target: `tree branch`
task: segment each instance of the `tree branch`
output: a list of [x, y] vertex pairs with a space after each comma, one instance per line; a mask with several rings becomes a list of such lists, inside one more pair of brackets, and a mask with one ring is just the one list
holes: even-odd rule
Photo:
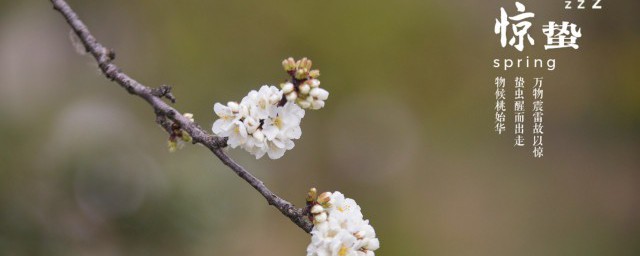
[[206, 147], [226, 165], [254, 188], [267, 200], [268, 204], [277, 208], [280, 212], [309, 234], [313, 226], [307, 217], [304, 209], [297, 208], [292, 204], [276, 195], [266, 187], [264, 183], [230, 158], [223, 150], [226, 145], [226, 138], [210, 135], [197, 125], [186, 118], [178, 111], [166, 103], [160, 98], [164, 97], [175, 103], [175, 100], [168, 86], [158, 88], [150, 88], [138, 82], [124, 73], [112, 62], [115, 57], [114, 51], [106, 48], [98, 42], [78, 16], [64, 0], [50, 0], [56, 10], [62, 14], [75, 33], [80, 39], [87, 51], [92, 54], [104, 75], [109, 79], [114, 81], [131, 94], [138, 96], [148, 102], [154, 110], [156, 117], [156, 122], [168, 132], [172, 132], [172, 123], [177, 124], [191, 136], [194, 144], [200, 144]]

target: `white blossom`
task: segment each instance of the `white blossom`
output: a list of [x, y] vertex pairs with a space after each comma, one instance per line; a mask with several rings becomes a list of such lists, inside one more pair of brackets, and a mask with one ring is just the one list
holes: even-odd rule
[[305, 114], [305, 111], [295, 104], [291, 103], [287, 103], [282, 107], [277, 107], [269, 116], [269, 118], [265, 119], [262, 129], [266, 137], [270, 140], [272, 140], [278, 136], [284, 137], [286, 139], [299, 139], [301, 135], [300, 123]]
[[229, 130], [225, 130], [217, 135], [224, 137], [228, 137], [227, 144], [233, 148], [235, 148], [242, 145], [246, 142], [248, 138], [248, 134], [245, 126], [243, 122], [237, 120], [232, 123]]
[[213, 123], [212, 130], [214, 134], [223, 137], [227, 137], [227, 145], [233, 148], [241, 147], [258, 158], [267, 155], [273, 160], [282, 157], [287, 150], [291, 150], [295, 145], [294, 140], [299, 139], [302, 133], [300, 126], [301, 120], [305, 114], [305, 109], [319, 109], [324, 107], [329, 95], [328, 91], [319, 87], [321, 82], [317, 79], [321, 73], [316, 69], [311, 69], [312, 61], [306, 58], [296, 61], [292, 58], [287, 58], [282, 63], [283, 67], [292, 79], [280, 85], [281, 90], [274, 86], [263, 85], [259, 90], [252, 90], [239, 102], [230, 102], [225, 105], [218, 103], [214, 104], [214, 112], [219, 118]]
[[240, 103], [230, 102], [226, 106], [218, 103], [214, 104], [214, 111], [220, 118], [213, 123], [212, 130], [217, 136], [228, 137], [227, 143], [231, 148], [241, 147], [258, 158], [260, 158], [266, 154], [272, 159], [276, 159], [282, 157], [286, 151], [292, 149], [295, 145], [294, 140], [300, 138], [302, 133], [300, 128], [301, 120], [304, 116], [304, 110], [295, 104], [289, 102], [279, 107], [283, 92], [276, 87], [264, 85], [257, 91], [253, 90], [244, 97]]
[[[360, 208], [354, 200], [346, 197], [341, 193], [337, 191], [330, 195], [330, 199], [328, 203], [315, 205], [310, 209], [314, 215], [314, 227], [311, 232], [312, 236], [311, 241], [307, 249], [307, 256], [370, 256], [375, 255], [374, 251], [378, 249], [380, 245], [374, 229], [370, 224], [368, 220], [364, 220]], [[316, 207], [321, 205], [322, 209]]]
[[282, 97], [282, 93], [277, 87], [273, 86], [268, 86], [264, 85], [257, 91], [254, 90], [250, 91], [248, 95], [243, 98], [240, 104], [248, 107], [250, 112], [251, 116], [258, 120], [267, 118], [271, 114], [269, 113], [277, 108], [273, 107], [280, 101]]
[[[239, 108], [235, 102], [229, 102], [227, 106], [217, 103], [214, 104], [214, 112], [218, 115], [219, 119], [215, 121], [213, 125], [212, 130], [215, 134], [219, 134], [230, 129], [233, 125], [235, 121], [239, 120], [242, 117], [239, 114]], [[236, 111], [233, 111], [231, 106], [234, 106]]]

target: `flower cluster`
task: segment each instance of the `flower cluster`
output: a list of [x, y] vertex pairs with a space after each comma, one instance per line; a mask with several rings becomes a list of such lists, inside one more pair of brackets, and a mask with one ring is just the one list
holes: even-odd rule
[[275, 87], [264, 85], [257, 91], [253, 90], [238, 103], [230, 101], [226, 106], [219, 103], [214, 104], [214, 111], [220, 118], [213, 123], [212, 131], [219, 136], [228, 137], [227, 144], [233, 148], [240, 147], [259, 158], [267, 154], [272, 160], [282, 157], [286, 150], [291, 150], [294, 146], [293, 139], [298, 139], [301, 135], [300, 122], [305, 113], [303, 109], [293, 103], [286, 103], [282, 106], [278, 106], [283, 93]]
[[345, 198], [343, 194], [337, 191], [332, 193], [328, 192], [323, 193], [315, 199], [316, 189], [311, 189], [307, 201], [314, 224], [311, 234], [312, 235], [311, 242], [307, 248], [307, 256], [371, 256], [375, 255], [374, 251], [380, 247], [378, 238], [376, 236], [374, 228], [370, 225], [368, 220], [364, 220], [360, 208], [354, 200], [349, 198]]
[[[286, 150], [292, 149], [295, 145], [293, 140], [300, 138], [302, 133], [300, 126], [301, 121], [305, 114], [304, 108], [319, 109], [324, 106], [324, 102], [328, 97], [328, 92], [320, 87], [317, 78], [319, 74], [318, 70], [309, 71], [312, 62], [305, 58], [296, 62], [291, 58], [285, 60], [282, 64], [292, 62], [291, 67], [287, 64], [284, 69], [291, 77], [290, 81], [285, 83], [282, 90], [274, 86], [263, 85], [258, 91], [253, 90], [239, 102], [229, 102], [225, 105], [218, 103], [214, 104], [214, 112], [219, 117], [212, 126], [213, 134], [228, 138], [227, 143], [232, 148], [241, 147], [258, 158], [260, 158], [266, 154], [272, 159], [277, 159], [283, 156]], [[310, 84], [314, 84], [313, 89]]]
[[295, 102], [303, 108], [308, 109], [308, 108], [316, 110], [323, 108], [329, 95], [328, 91], [319, 87], [321, 82], [317, 79], [320, 74], [319, 70], [311, 70], [312, 61], [306, 58], [304, 58], [296, 62], [292, 57], [284, 60], [282, 64], [284, 68], [292, 78], [291, 80], [280, 85], [285, 96], [288, 101]]

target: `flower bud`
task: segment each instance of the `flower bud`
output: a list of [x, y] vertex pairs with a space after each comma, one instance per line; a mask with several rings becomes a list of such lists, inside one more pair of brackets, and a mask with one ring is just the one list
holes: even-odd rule
[[312, 70], [309, 72], [309, 76], [314, 79], [318, 78], [320, 75], [320, 71], [316, 69], [317, 70]]
[[311, 81], [310, 79], [310, 84], [312, 88], [316, 88], [319, 87], [320, 83], [321, 82], [317, 79], [312, 79]]
[[300, 85], [299, 90], [301, 94], [308, 94], [310, 92], [311, 88], [308, 83], [302, 83], [304, 84]]
[[177, 142], [174, 140], [168, 140], [168, 146], [169, 152], [175, 152], [177, 149]]
[[315, 215], [314, 216], [314, 222], [317, 223], [321, 223], [326, 221], [327, 220], [327, 216], [326, 212], [322, 212], [322, 213]]
[[317, 189], [315, 188], [311, 188], [308, 193], [307, 196], [306, 201], [308, 202], [312, 202], [316, 200], [317, 196]]
[[320, 100], [316, 100], [311, 103], [311, 105], [312, 109], [317, 110], [323, 108], [325, 104], [325, 102]]
[[193, 114], [191, 113], [184, 113], [183, 116], [191, 122], [194, 122]]
[[310, 95], [308, 95], [304, 100], [310, 103], [312, 103], [314, 100], [314, 98]]
[[191, 143], [193, 139], [192, 138], [186, 131], [182, 130], [181, 131], [181, 139], [186, 142], [189, 143]]
[[306, 78], [308, 74], [308, 70], [303, 68], [300, 68], [299, 70], [298, 68], [295, 74], [295, 78], [301, 80]]
[[286, 99], [289, 101], [295, 101], [297, 98], [297, 94], [296, 92], [292, 92], [286, 95]]
[[304, 109], [311, 107], [311, 103], [305, 100], [300, 100], [296, 102], [298, 103], [298, 105], [302, 108], [306, 108]]
[[284, 94], [287, 94], [293, 91], [294, 89], [294, 85], [292, 83], [288, 82], [287, 83], [283, 83], [281, 86], [282, 90]]
[[298, 68], [302, 69], [306, 69], [308, 70], [310, 69], [312, 65], [312, 61], [305, 57], [301, 59]]
[[295, 69], [296, 67], [296, 63], [294, 59], [290, 57], [284, 60], [283, 60], [282, 64], [285, 71], [290, 71]]
[[331, 198], [332, 193], [330, 192], [325, 192], [321, 194], [320, 194], [317, 199], [317, 202], [321, 204], [325, 204], [329, 202]]
[[320, 100], [327, 100], [329, 95], [329, 92], [321, 88], [313, 88], [310, 92], [309, 94], [315, 98], [319, 99]]
[[324, 208], [322, 206], [315, 204], [317, 205], [315, 205], [311, 208], [310, 212], [315, 215], [320, 213], [324, 212]]

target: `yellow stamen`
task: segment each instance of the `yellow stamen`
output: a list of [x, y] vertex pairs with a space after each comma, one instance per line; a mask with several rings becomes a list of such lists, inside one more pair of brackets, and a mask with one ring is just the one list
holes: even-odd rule
[[339, 256], [343, 256], [347, 255], [347, 250], [349, 249], [345, 246], [343, 244], [338, 253]]
[[281, 119], [278, 115], [274, 121], [274, 125], [280, 129], [282, 129], [283, 124]]

